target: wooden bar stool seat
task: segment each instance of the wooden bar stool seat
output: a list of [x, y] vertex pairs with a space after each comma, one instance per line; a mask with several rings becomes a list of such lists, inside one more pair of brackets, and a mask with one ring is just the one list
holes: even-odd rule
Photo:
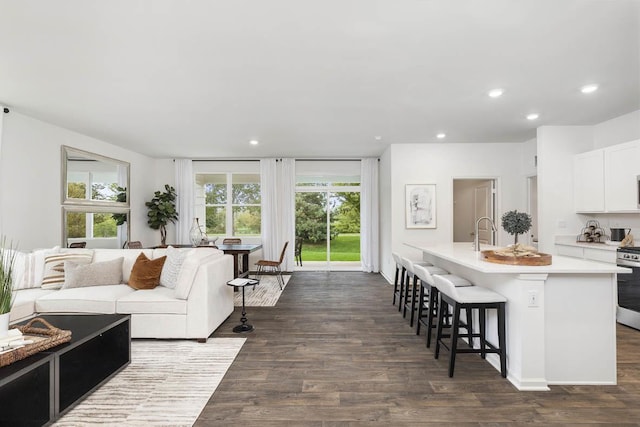
[[[500, 371], [503, 378], [507, 375], [506, 359], [505, 328], [505, 312], [506, 298], [491, 290], [478, 286], [474, 286], [464, 279], [453, 275], [434, 275], [434, 281], [439, 293], [440, 300], [438, 314], [437, 337], [436, 341], [435, 358], [438, 358], [441, 344], [450, 350], [449, 368], [449, 377], [453, 377], [457, 353], [479, 353], [484, 360], [487, 353], [498, 353], [500, 360]], [[497, 309], [498, 347], [486, 340], [486, 309]], [[443, 322], [448, 306], [452, 306], [452, 314], [451, 333], [447, 335], [443, 332]], [[471, 325], [472, 310], [478, 310], [479, 332], [475, 333]], [[469, 341], [470, 348], [458, 348], [458, 338], [466, 336]], [[469, 326], [460, 321], [460, 313], [462, 309], [466, 310]], [[473, 348], [473, 338], [479, 338], [479, 348]], [[444, 343], [443, 339], [450, 336], [451, 340], [449, 347]], [[460, 334], [460, 328], [466, 328], [467, 334]]]

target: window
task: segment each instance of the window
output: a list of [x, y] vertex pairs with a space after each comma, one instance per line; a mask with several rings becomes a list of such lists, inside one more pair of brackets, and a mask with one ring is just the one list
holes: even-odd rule
[[204, 214], [207, 234], [213, 235], [242, 236], [250, 236], [261, 235], [261, 208], [260, 175], [248, 173], [220, 173], [218, 174], [196, 174], [196, 182], [204, 189]]

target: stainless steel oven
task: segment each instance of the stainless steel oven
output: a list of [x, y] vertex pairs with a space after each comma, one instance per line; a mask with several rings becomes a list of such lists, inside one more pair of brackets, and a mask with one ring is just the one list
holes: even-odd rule
[[622, 247], [617, 249], [617, 265], [624, 267], [631, 268], [632, 273], [620, 273], [617, 275], [618, 279], [618, 297], [617, 322], [640, 330], [640, 247]]

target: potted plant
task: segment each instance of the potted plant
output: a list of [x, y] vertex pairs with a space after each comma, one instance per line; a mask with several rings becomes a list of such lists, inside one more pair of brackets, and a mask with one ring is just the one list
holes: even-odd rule
[[156, 191], [151, 201], [145, 203], [149, 210], [148, 213], [148, 225], [153, 229], [159, 229], [161, 234], [161, 245], [166, 246], [166, 227], [169, 222], [174, 223], [178, 218], [178, 214], [175, 203], [177, 196], [174, 188], [168, 185], [165, 185], [165, 192]]
[[513, 210], [505, 213], [502, 217], [502, 227], [510, 234], [515, 235], [515, 240], [514, 245], [518, 245], [518, 235], [527, 232], [531, 228], [532, 222], [531, 217], [529, 214], [522, 212], [517, 212], [517, 210]]
[[5, 236], [0, 242], [0, 337], [7, 335], [8, 329], [9, 319], [13, 298], [13, 271], [16, 253], [11, 244], [7, 248]]

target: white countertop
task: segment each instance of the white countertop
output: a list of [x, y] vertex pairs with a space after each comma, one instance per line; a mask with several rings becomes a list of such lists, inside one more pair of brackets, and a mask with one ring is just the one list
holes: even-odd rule
[[[433, 245], [418, 243], [405, 243], [405, 245], [435, 256], [467, 267], [485, 273], [512, 274], [598, 274], [631, 273], [630, 269], [621, 267], [611, 264], [563, 256], [553, 255], [551, 265], [543, 266], [521, 266], [492, 263], [483, 260], [480, 252], [475, 252], [470, 242], [450, 243]], [[481, 250], [495, 249], [495, 246], [483, 245]]]
[[613, 252], [617, 251], [618, 247], [620, 246], [620, 242], [613, 242], [616, 244], [597, 243], [577, 242], [575, 234], [570, 236], [556, 236], [555, 243], [556, 245], [560, 245], [578, 247], [594, 249]]

